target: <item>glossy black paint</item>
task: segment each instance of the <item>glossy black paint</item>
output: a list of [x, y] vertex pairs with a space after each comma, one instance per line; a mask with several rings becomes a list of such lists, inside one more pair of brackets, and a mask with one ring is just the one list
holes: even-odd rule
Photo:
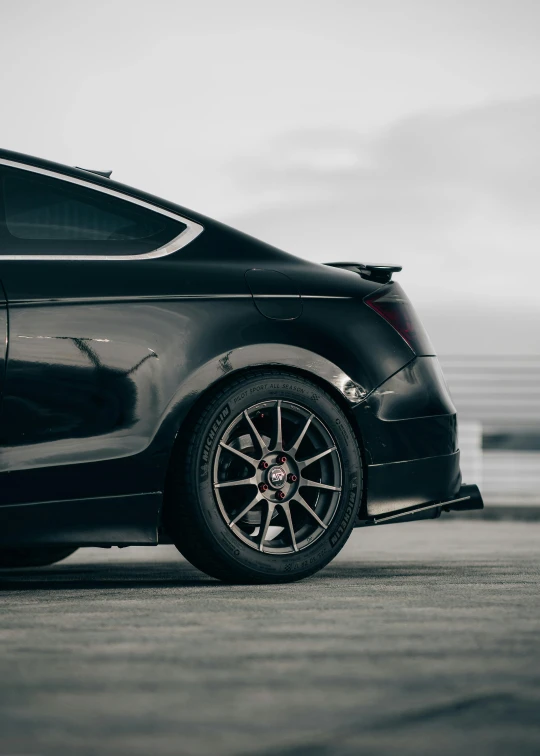
[[0, 544], [8, 545], [21, 544], [40, 546], [53, 543], [58, 544], [97, 546], [108, 546], [112, 544], [153, 545], [158, 544], [158, 527], [162, 496], [158, 492], [134, 494], [130, 496], [109, 496], [86, 498], [82, 503], [80, 499], [65, 499], [27, 504], [4, 505], [0, 510], [0, 520], [5, 530], [0, 537]]
[[[345, 407], [358, 433], [367, 465], [364, 516], [400, 508], [403, 500], [426, 500], [436, 488], [437, 496], [452, 496], [459, 485], [455, 412], [435, 357], [417, 356], [396, 331], [362, 301], [383, 285], [351, 272], [304, 261], [190, 211], [87, 172], [0, 150], [0, 158], [31, 164], [123, 192], [202, 224], [205, 230], [186, 247], [171, 255], [149, 260], [6, 260], [0, 248], [0, 276], [8, 306], [0, 295], [0, 378], [4, 373], [2, 413], [0, 419], [0, 542], [155, 543], [171, 448], [191, 412], [197, 412], [208, 390], [242, 370], [276, 364], [306, 374], [321, 384]], [[438, 485], [422, 482], [431, 469]], [[52, 515], [46, 528], [43, 515], [48, 502]], [[15, 505], [25, 505], [20, 516], [14, 518]]]
[[457, 424], [456, 415], [437, 357], [421, 356], [411, 362], [374, 390], [354, 411], [358, 423], [362, 430], [365, 452], [369, 464], [384, 464], [451, 454], [457, 450]]

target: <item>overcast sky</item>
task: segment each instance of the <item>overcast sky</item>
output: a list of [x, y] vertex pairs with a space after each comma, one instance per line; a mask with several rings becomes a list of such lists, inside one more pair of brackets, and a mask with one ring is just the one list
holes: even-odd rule
[[425, 314], [458, 303], [464, 311], [491, 312], [495, 318], [537, 306], [540, 251], [540, 4], [537, 0], [285, 0], [219, 0], [131, 2], [120, 0], [0, 0], [0, 145], [84, 167], [112, 168], [117, 178], [227, 222], [290, 251], [319, 261], [344, 259], [402, 263], [405, 267], [400, 279]]

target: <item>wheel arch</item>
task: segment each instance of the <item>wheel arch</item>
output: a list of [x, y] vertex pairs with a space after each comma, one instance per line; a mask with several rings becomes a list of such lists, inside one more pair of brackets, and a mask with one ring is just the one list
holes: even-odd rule
[[306, 379], [317, 385], [322, 389], [326, 391], [344, 412], [351, 423], [361, 444], [361, 436], [359, 427], [352, 409], [359, 402], [351, 402], [346, 396], [344, 392], [339, 390], [337, 386], [327, 378], [308, 369], [286, 363], [272, 362], [246, 366], [233, 371], [220, 377], [214, 382], [207, 386], [195, 400], [178, 427], [176, 437], [180, 434], [183, 428], [188, 427], [206, 404], [213, 393], [221, 391], [227, 384], [252, 373], [275, 370], [281, 372], [286, 372]]
[[[164, 510], [167, 505], [167, 494], [170, 489], [169, 478], [173, 453], [186, 437], [183, 431], [187, 430], [196, 423], [196, 419], [214, 394], [222, 390], [229, 384], [241, 377], [266, 370], [284, 372], [307, 379], [325, 391], [336, 403], [345, 414], [350, 423], [358, 443], [362, 458], [364, 489], [362, 495], [362, 507], [365, 503], [366, 493], [366, 475], [367, 465], [363, 440], [360, 428], [353, 410], [364, 398], [364, 389], [352, 380], [336, 366], [320, 356], [299, 348], [290, 353], [289, 357], [278, 361], [251, 363], [223, 370], [215, 379], [207, 383], [194, 397], [191, 393], [192, 401], [176, 419], [174, 438], [170, 444], [164, 483]], [[219, 365], [232, 365], [234, 352], [229, 352], [216, 359]], [[318, 369], [310, 369], [306, 364], [312, 367], [314, 363]], [[305, 362], [298, 365], [300, 358]]]

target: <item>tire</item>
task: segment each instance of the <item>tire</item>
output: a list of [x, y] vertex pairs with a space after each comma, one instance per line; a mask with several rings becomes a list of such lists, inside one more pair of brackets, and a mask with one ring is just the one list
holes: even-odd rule
[[361, 502], [363, 482], [361, 455], [354, 432], [344, 412], [324, 390], [303, 377], [276, 370], [245, 374], [214, 394], [195, 424], [181, 433], [182, 439], [173, 450], [166, 491], [164, 522], [168, 534], [182, 555], [196, 567], [211, 576], [230, 583], [276, 583], [296, 581], [313, 574], [329, 563], [345, 544], [354, 525]]
[[59, 547], [48, 547], [4, 549], [0, 550], [0, 568], [40, 567], [50, 565], [60, 561], [66, 558], [77, 550], [77, 548], [71, 547]]

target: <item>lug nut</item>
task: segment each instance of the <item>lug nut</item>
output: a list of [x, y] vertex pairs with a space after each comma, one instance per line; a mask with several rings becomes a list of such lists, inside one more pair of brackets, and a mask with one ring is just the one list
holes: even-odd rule
[[263, 460], [259, 463], [259, 469], [265, 470], [266, 469], [269, 467], [269, 463], [267, 461]]
[[283, 464], [287, 461], [287, 457], [283, 455], [277, 458], [279, 459], [277, 460], [279, 464]]
[[287, 480], [289, 483], [293, 483], [297, 481], [298, 477], [294, 474], [290, 473], [287, 476]]
[[285, 493], [282, 491], [278, 491], [277, 493], [277, 497], [280, 501], [281, 500], [285, 499]]
[[260, 483], [259, 486], [259, 490], [263, 493], [267, 491], [268, 489], [268, 485], [265, 483]]

